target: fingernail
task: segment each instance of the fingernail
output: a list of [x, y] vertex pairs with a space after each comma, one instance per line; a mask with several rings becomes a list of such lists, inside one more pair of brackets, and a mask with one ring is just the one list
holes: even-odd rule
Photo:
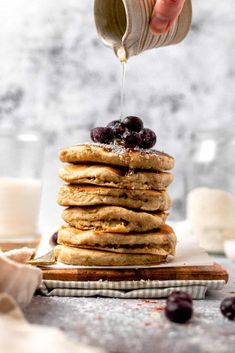
[[153, 16], [151, 20], [150, 25], [151, 30], [155, 33], [162, 33], [166, 31], [168, 27], [169, 23], [169, 20], [165, 17], [159, 14], [157, 14]]

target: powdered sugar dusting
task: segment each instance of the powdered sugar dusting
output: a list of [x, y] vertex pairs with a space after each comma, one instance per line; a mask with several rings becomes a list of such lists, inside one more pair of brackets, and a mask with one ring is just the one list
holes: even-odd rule
[[83, 146], [94, 146], [99, 147], [107, 151], [113, 152], [118, 154], [131, 153], [129, 154], [139, 153], [147, 155], [158, 155], [167, 156], [168, 158], [172, 158], [171, 156], [162, 151], [160, 151], [153, 149], [143, 149], [138, 147], [134, 148], [127, 148], [121, 145], [115, 144], [108, 144], [90, 143], [92, 144], [86, 143], [88, 144], [83, 144]]
[[80, 342], [104, 348], [110, 352], [118, 352], [155, 353], [157, 348], [157, 352], [172, 353], [186, 353], [190, 352], [197, 353], [215, 352], [222, 353], [232, 352], [235, 344], [234, 323], [225, 320], [219, 313], [218, 309], [219, 305], [219, 301], [206, 302], [200, 301], [194, 301], [194, 306], [195, 314], [192, 320], [187, 324], [183, 325], [179, 325], [169, 322], [164, 315], [165, 300], [130, 300], [95, 298], [64, 298], [60, 297], [48, 298], [36, 297], [33, 301], [31, 307], [26, 310], [26, 316], [32, 322], [59, 327], [64, 331], [72, 338]]

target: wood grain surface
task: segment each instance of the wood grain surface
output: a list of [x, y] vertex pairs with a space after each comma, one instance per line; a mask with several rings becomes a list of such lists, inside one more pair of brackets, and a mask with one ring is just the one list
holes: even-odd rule
[[115, 281], [145, 280], [223, 280], [228, 281], [228, 273], [221, 265], [214, 263], [215, 264], [210, 266], [180, 267], [150, 268], [128, 269], [99, 269], [95, 268], [87, 269], [43, 269], [43, 278], [49, 280], [76, 281], [96, 281], [101, 279], [104, 280]]

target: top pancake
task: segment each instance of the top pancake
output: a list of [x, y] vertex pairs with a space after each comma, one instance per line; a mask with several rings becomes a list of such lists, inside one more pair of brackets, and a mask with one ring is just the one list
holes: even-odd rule
[[133, 169], [147, 169], [159, 171], [164, 170], [171, 170], [174, 166], [174, 158], [162, 152], [154, 150], [132, 149], [126, 149], [125, 147], [118, 145], [90, 144], [82, 144], [62, 149], [59, 154], [60, 159], [62, 162], [73, 163], [81, 163], [88, 162], [114, 165], [126, 167]]

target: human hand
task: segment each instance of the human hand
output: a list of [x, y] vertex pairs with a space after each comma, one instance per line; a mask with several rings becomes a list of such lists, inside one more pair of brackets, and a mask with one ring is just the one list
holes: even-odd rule
[[155, 4], [150, 25], [150, 30], [155, 34], [161, 34], [165, 32], [170, 28], [181, 12], [183, 8], [185, 0], [156, 0], [156, 4]]

